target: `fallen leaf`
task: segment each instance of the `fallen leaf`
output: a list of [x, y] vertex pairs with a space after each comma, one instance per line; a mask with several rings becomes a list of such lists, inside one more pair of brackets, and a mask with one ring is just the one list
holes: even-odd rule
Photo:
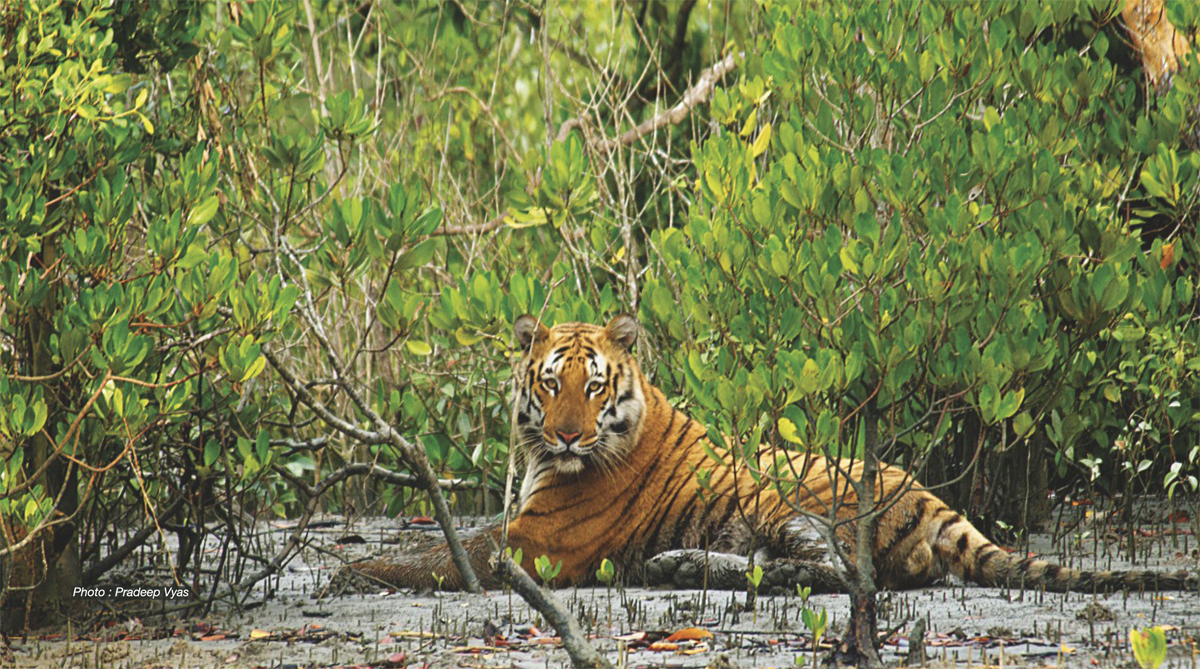
[[672, 642], [696, 640], [706, 639], [715, 637], [712, 633], [703, 629], [694, 627], [680, 629], [666, 638], [666, 642]]
[[649, 649], [653, 651], [675, 651], [679, 649], [679, 645], [676, 643], [662, 641], [651, 643]]
[[214, 634], [212, 635], [202, 636], [199, 640], [203, 642], [215, 641], [224, 640], [227, 636], [223, 634]]
[[626, 642], [634, 642], [643, 640], [646, 636], [646, 632], [642, 631], [623, 635], [613, 636], [615, 640]]
[[693, 655], [709, 651], [709, 647], [705, 644], [698, 644], [691, 648], [684, 649], [678, 652], [684, 655]]
[[269, 638], [271, 636], [270, 632], [264, 630], [256, 629], [251, 631], [250, 635], [250, 639], [252, 640]]
[[239, 659], [239, 655], [235, 653], [236, 654], [232, 654], [225, 659], [225, 664], [230, 664], [237, 661]]

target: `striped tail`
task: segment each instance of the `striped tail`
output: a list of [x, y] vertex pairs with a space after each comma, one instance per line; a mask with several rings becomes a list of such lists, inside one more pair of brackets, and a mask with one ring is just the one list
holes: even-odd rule
[[1167, 572], [1140, 570], [1110, 571], [1088, 571], [1069, 568], [1041, 559], [1016, 557], [990, 541], [962, 516], [948, 510], [935, 514], [935, 522], [930, 523], [930, 544], [934, 553], [952, 574], [964, 580], [987, 586], [1026, 589], [1041, 589], [1054, 592], [1104, 592], [1125, 591], [1200, 590], [1200, 574], [1182, 570]]

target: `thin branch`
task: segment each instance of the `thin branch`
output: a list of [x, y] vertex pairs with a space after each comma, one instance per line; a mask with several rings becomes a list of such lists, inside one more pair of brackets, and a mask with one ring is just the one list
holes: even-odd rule
[[460, 225], [456, 226], [444, 225], [433, 231], [431, 235], [460, 235], [485, 234], [493, 231], [504, 225], [504, 220], [508, 215], [508, 211], [503, 211], [492, 219], [485, 223]]

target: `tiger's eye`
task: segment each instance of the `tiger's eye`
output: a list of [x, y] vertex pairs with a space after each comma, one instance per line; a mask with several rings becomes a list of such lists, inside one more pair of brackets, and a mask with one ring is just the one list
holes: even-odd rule
[[545, 390], [552, 393], [557, 392], [559, 386], [558, 382], [554, 379], [542, 379], [542, 385]]
[[589, 395], [599, 393], [603, 388], [603, 383], [596, 381], [592, 381], [587, 385], [586, 391]]

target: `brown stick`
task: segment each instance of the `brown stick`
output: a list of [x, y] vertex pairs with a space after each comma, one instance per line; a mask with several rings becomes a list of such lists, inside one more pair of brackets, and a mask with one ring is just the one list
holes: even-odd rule
[[[717, 81], [736, 67], [735, 54], [730, 54], [703, 72], [695, 84], [686, 91], [682, 99], [673, 107], [645, 121], [614, 139], [605, 139], [594, 142], [592, 146], [606, 154], [621, 146], [626, 146], [651, 133], [684, 120], [694, 107], [706, 101], [711, 93]], [[573, 129], [582, 127], [586, 122], [580, 118], [572, 118], [562, 124], [556, 137], [556, 141], [562, 141]]]
[[503, 226], [505, 218], [509, 215], [507, 211], [503, 211], [492, 219], [485, 223], [461, 225], [457, 226], [445, 225], [438, 228], [430, 234], [434, 235], [484, 234]]

